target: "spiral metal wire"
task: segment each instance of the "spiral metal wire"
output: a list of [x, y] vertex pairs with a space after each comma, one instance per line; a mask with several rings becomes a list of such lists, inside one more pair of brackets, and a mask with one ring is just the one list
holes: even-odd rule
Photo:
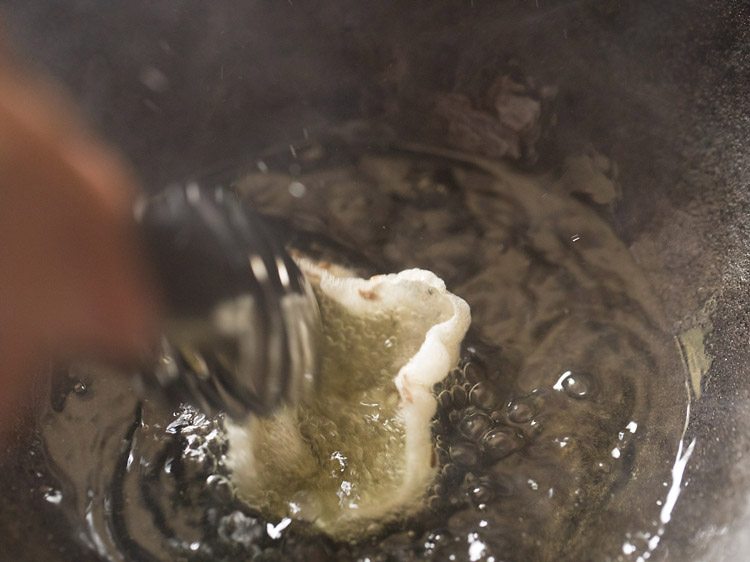
[[242, 419], [250, 413], [267, 414], [283, 403], [296, 403], [312, 390], [316, 365], [316, 344], [320, 320], [316, 301], [307, 280], [260, 216], [243, 206], [232, 192], [225, 189], [204, 189], [195, 184], [173, 186], [137, 205], [136, 215], [168, 307], [168, 319], [158, 361], [152, 372], [141, 374], [142, 385], [150, 391], [159, 390], [175, 405], [186, 401], [209, 413], [225, 412], [234, 419]]

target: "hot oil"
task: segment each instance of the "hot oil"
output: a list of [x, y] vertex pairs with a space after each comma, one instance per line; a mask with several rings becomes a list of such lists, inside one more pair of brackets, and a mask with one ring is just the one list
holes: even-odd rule
[[178, 412], [167, 412], [157, 399], [140, 402], [128, 380], [90, 367], [75, 370], [65, 377], [84, 384], [81, 391], [57, 394], [40, 421], [51, 475], [47, 494], [68, 517], [77, 537], [109, 560], [507, 560], [658, 560], [661, 537], [680, 488], [680, 466], [692, 450], [682, 442], [688, 395], [677, 351], [642, 272], [602, 217], [605, 209], [565, 196], [556, 173], [533, 175], [439, 151], [410, 148], [379, 150], [337, 143], [296, 148], [292, 154], [270, 153], [235, 187], [253, 206], [279, 219], [294, 246], [307, 253], [356, 268], [365, 274], [419, 267], [434, 271], [472, 307], [473, 322], [460, 365], [435, 389], [440, 407], [432, 425], [439, 474], [420, 514], [355, 542], [337, 542], [291, 519], [268, 520], [237, 497], [224, 461], [228, 445], [221, 418], [211, 419], [187, 407]]

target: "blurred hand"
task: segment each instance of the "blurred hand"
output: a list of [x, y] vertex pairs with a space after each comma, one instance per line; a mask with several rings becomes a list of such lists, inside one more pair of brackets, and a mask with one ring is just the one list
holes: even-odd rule
[[17, 406], [33, 370], [51, 358], [72, 358], [82, 353], [104, 355], [118, 360], [140, 353], [156, 333], [156, 306], [138, 253], [131, 222], [131, 205], [138, 186], [122, 160], [89, 132], [62, 94], [49, 84], [30, 75], [5, 55], [0, 53], [0, 425]]

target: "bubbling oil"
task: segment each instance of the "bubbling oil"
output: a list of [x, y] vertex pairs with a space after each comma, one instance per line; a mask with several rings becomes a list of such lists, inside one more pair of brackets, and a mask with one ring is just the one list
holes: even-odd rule
[[671, 471], [681, 452], [687, 401], [684, 372], [644, 275], [602, 217], [605, 209], [563, 195], [557, 174], [524, 174], [502, 165], [428, 149], [361, 146], [334, 142], [296, 147], [293, 153], [269, 152], [235, 186], [253, 207], [277, 218], [291, 245], [309, 254], [352, 267], [364, 275], [415, 267], [432, 270], [471, 305], [473, 321], [459, 364], [435, 389], [439, 407], [431, 425], [439, 473], [420, 512], [356, 541], [337, 542], [298, 520], [270, 520], [237, 497], [226, 461], [228, 446], [222, 417], [210, 418], [186, 405], [178, 412], [167, 411], [157, 398], [139, 401], [128, 381], [88, 366], [64, 373], [40, 422], [55, 504], [67, 515], [76, 537], [106, 560], [162, 561], [322, 560], [395, 561], [657, 560], [659, 544], [678, 485]]

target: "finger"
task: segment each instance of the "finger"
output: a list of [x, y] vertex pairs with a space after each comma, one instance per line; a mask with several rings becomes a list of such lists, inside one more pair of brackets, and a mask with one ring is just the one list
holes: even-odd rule
[[0, 75], [0, 152], [8, 172], [0, 189], [0, 198], [11, 199], [11, 203], [0, 209], [5, 228], [0, 224], [6, 243], [0, 268], [0, 279], [15, 287], [15, 320], [37, 330], [41, 347], [54, 352], [76, 352], [83, 349], [122, 355], [137, 352], [156, 331], [158, 305], [139, 252], [131, 214], [132, 201], [137, 191], [137, 183], [127, 166], [111, 151], [95, 140], [75, 118], [62, 97], [39, 82], [27, 80], [4, 82]]

